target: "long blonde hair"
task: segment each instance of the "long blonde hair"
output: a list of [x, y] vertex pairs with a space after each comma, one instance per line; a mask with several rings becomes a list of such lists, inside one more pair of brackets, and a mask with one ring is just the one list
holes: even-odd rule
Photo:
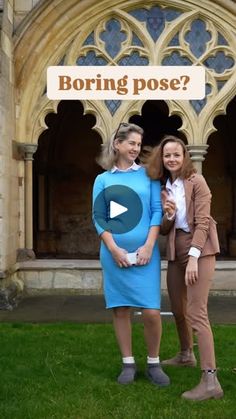
[[133, 132], [140, 134], [142, 138], [144, 133], [143, 129], [139, 126], [135, 124], [131, 123], [120, 123], [117, 129], [112, 135], [109, 141], [102, 145], [102, 151], [100, 155], [96, 160], [97, 162], [103, 169], [108, 170], [112, 169], [116, 162], [118, 157], [114, 145], [114, 141], [117, 140], [121, 143], [122, 142], [128, 139], [129, 135]]

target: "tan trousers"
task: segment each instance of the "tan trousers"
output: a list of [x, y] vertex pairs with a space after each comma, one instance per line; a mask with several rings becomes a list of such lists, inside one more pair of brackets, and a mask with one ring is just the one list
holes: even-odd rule
[[207, 307], [209, 291], [215, 267], [215, 255], [200, 257], [198, 260], [198, 279], [195, 284], [187, 287], [185, 284], [185, 271], [188, 259], [188, 254], [191, 244], [191, 238], [189, 233], [186, 233], [181, 230], [176, 230], [176, 260], [168, 262], [167, 279], [167, 285], [172, 309], [175, 319], [180, 342], [181, 350], [192, 348], [193, 344], [192, 331], [196, 334], [199, 349], [201, 369], [215, 369], [215, 363], [214, 342], [211, 328], [208, 317]]

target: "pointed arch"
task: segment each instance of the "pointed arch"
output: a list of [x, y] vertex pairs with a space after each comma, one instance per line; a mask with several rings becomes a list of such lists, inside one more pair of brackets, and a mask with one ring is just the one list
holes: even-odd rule
[[[91, 33], [95, 33], [97, 51], [100, 57], [104, 56], [108, 63], [115, 65], [126, 65], [124, 59], [134, 46], [131, 41], [135, 39], [135, 52], [132, 57], [134, 65], [138, 59], [146, 65], [153, 64], [169, 65], [190, 64], [207, 65], [207, 94], [204, 101], [167, 101], [170, 113], [180, 115], [183, 123], [180, 129], [186, 135], [189, 143], [198, 144], [206, 143], [208, 137], [214, 129], [213, 121], [216, 115], [224, 113], [227, 105], [236, 94], [236, 74], [235, 70], [236, 54], [236, 19], [233, 13], [233, 7], [228, 0], [222, 1], [203, 0], [199, 7], [199, 1], [164, 0], [157, 5], [151, 1], [131, 0], [127, 1], [121, 0], [89, 0], [85, 2], [56, 0], [58, 1], [40, 2], [21, 23], [14, 37], [15, 49], [15, 79], [17, 95], [16, 141], [21, 142], [36, 143], [39, 135], [45, 128], [44, 118], [48, 111], [57, 107], [57, 103], [48, 100], [45, 94], [46, 72], [48, 66], [61, 63], [73, 65], [80, 53], [85, 57], [91, 50]], [[101, 134], [104, 142], [121, 119], [125, 119], [142, 108], [140, 103], [123, 101], [112, 114], [103, 101], [84, 101], [84, 113], [94, 113], [97, 122], [94, 128]], [[119, 19], [120, 29], [126, 35], [120, 38], [121, 52], [115, 57], [109, 57], [109, 49], [105, 46], [106, 38], [98, 39], [98, 26], [106, 30], [105, 21], [115, 18]], [[191, 41], [199, 24], [205, 34], [205, 49], [202, 54], [191, 49]], [[155, 37], [147, 19], [149, 15], [157, 19], [160, 15], [166, 19], [162, 31]], [[223, 54], [227, 63], [218, 71], [218, 66]], [[143, 33], [142, 46], [139, 42]], [[215, 2], [217, 6], [212, 13]]]

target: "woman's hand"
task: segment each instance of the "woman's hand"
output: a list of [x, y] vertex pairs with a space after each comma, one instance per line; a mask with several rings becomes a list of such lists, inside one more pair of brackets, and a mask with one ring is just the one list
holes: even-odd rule
[[166, 214], [168, 218], [170, 218], [174, 216], [176, 212], [176, 204], [174, 200], [172, 199], [167, 198], [163, 206], [164, 213]]
[[149, 245], [146, 244], [137, 249], [137, 265], [145, 265], [149, 263], [151, 258], [152, 254], [153, 247]]
[[128, 252], [124, 249], [117, 246], [110, 249], [110, 253], [111, 252], [113, 258], [120, 268], [124, 267], [128, 267], [131, 266], [131, 265], [128, 260], [126, 256], [126, 255]]
[[127, 267], [131, 266], [131, 265], [127, 259], [126, 254], [128, 253], [126, 250], [119, 247], [114, 240], [112, 235], [110, 231], [105, 231], [101, 234], [101, 238], [110, 252], [113, 258], [119, 267]]
[[189, 256], [189, 258], [186, 269], [185, 274], [185, 282], [186, 286], [192, 285], [197, 281], [198, 277], [198, 260], [197, 258], [193, 256]]

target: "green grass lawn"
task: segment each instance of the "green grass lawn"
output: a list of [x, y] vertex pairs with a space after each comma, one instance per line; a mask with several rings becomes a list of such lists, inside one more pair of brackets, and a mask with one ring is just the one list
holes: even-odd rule
[[[189, 419], [236, 418], [236, 373], [231, 370], [236, 364], [236, 326], [214, 326], [214, 332], [219, 371], [218, 374], [226, 396], [220, 400], [211, 400], [204, 402], [189, 402], [179, 398], [182, 392], [191, 388], [199, 382], [200, 372], [198, 368], [187, 368], [165, 367], [171, 379], [171, 386], [160, 389], [148, 382], [145, 376], [145, 365], [146, 353], [141, 324], [134, 324], [133, 330], [134, 344], [134, 352], [139, 369], [139, 374], [136, 382], [128, 386], [122, 386], [116, 383], [116, 377], [120, 371], [120, 357], [115, 340], [112, 325], [108, 324], [10, 324], [0, 324], [1, 339], [0, 344], [0, 366], [1, 370], [0, 389], [0, 419], [49, 419], [53, 418], [64, 419], [106, 419], [110, 418], [125, 419], [168, 419], [182, 418]], [[177, 347], [177, 338], [173, 322], [164, 322], [161, 352], [162, 358], [168, 357], [174, 354]]]

